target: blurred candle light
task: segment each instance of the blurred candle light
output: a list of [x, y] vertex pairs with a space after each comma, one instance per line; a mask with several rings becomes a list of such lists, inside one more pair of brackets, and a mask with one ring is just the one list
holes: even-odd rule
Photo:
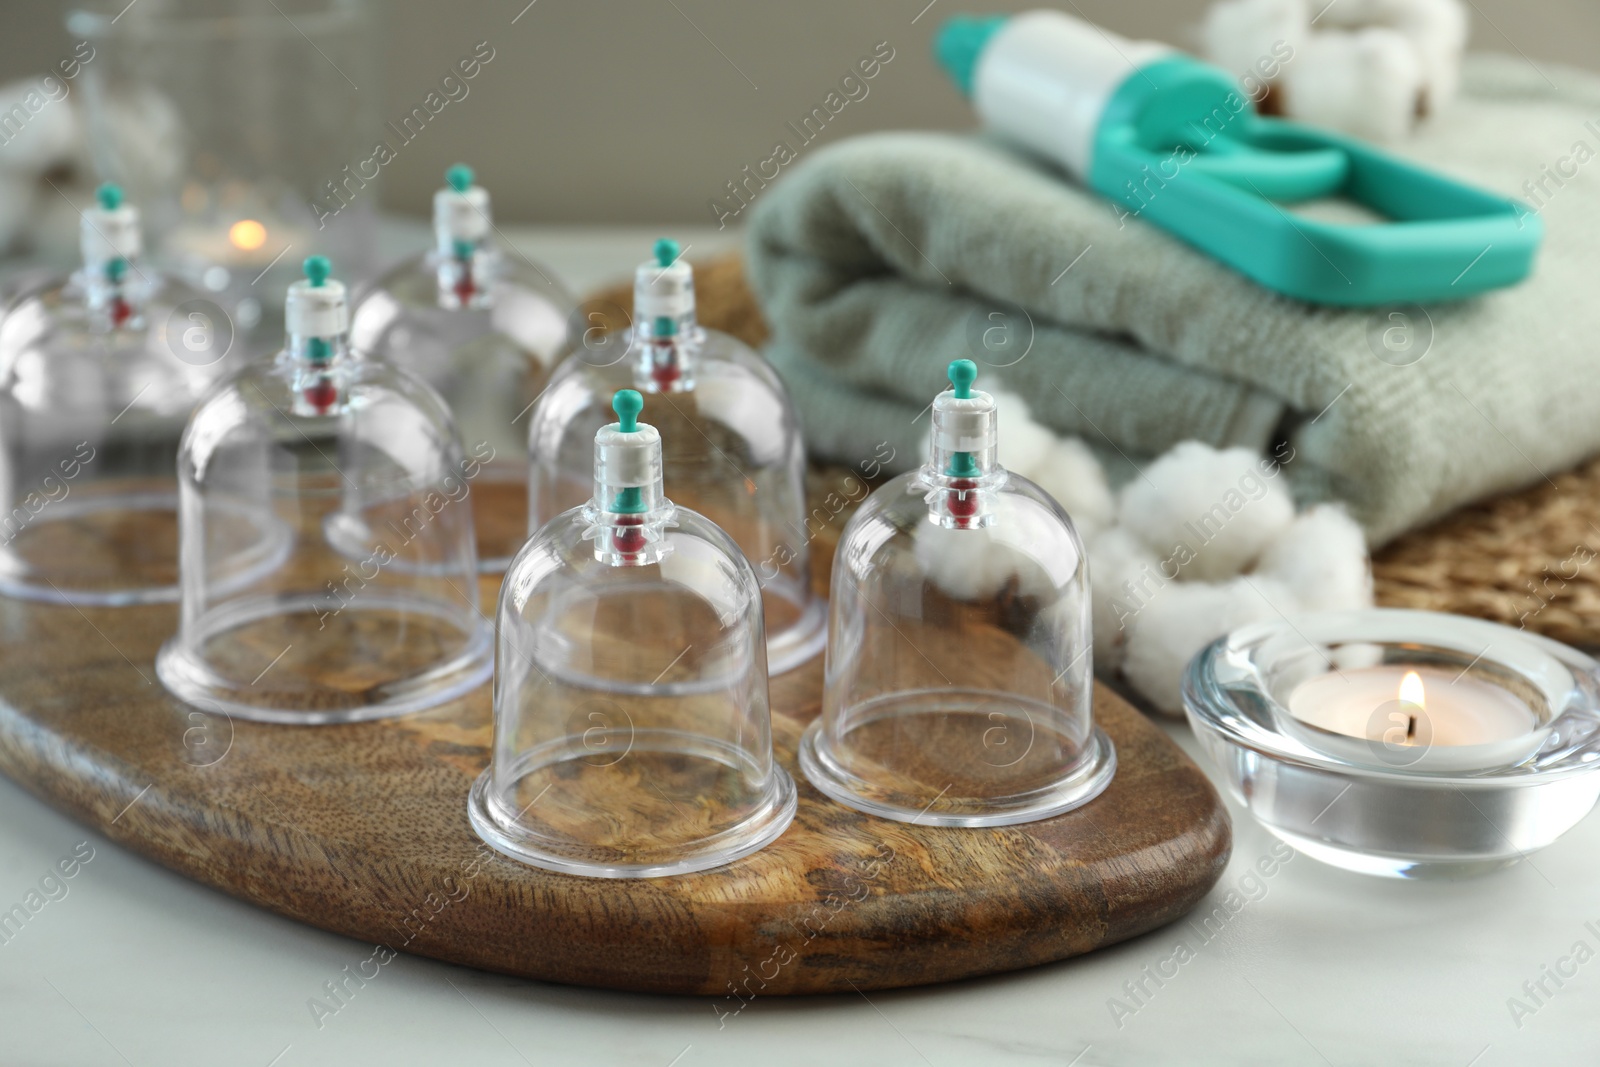
[[229, 239], [236, 248], [246, 251], [253, 251], [262, 247], [267, 239], [267, 228], [254, 219], [243, 219], [233, 224], [229, 230]]

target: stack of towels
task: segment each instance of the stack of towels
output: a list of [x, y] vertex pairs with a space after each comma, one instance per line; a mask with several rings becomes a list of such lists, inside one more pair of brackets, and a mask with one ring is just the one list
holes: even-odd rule
[[[1059, 438], [1032, 449], [1029, 471], [1091, 527], [1116, 528], [1138, 515], [1155, 460], [1189, 441], [1191, 464], [1231, 454], [1229, 472], [1206, 483], [1222, 494], [1263, 456], [1274, 463], [1271, 489], [1302, 507], [1336, 501], [1373, 546], [1479, 498], [1534, 484], [1600, 450], [1600, 303], [1590, 291], [1600, 265], [1600, 117], [1600, 78], [1513, 57], [1469, 57], [1457, 103], [1391, 150], [1485, 188], [1520, 197], [1545, 223], [1545, 241], [1530, 281], [1460, 303], [1376, 309], [1318, 308], [1267, 291], [1148, 224], [1126, 216], [1045, 164], [983, 137], [917, 133], [872, 135], [834, 145], [803, 160], [753, 206], [747, 269], [774, 332], [767, 353], [792, 391], [814, 452], [843, 463], [866, 463], [889, 445], [905, 468], [925, 454], [928, 403], [952, 358], [978, 360], [981, 387], [1013, 394], [1020, 414], [1002, 428], [1002, 443], [1021, 418]], [[1345, 595], [1304, 597], [1326, 607], [1355, 606], [1371, 593], [1342, 579]], [[1132, 531], [1160, 561], [1172, 529]], [[1236, 560], [1240, 581], [1255, 577], [1267, 542]], [[1323, 203], [1295, 207], [1320, 218], [1350, 218], [1348, 205]], [[1226, 574], [1191, 563], [1180, 579], [1217, 583]], [[1093, 570], [1097, 586], [1121, 588], [1106, 562]], [[1089, 528], [1091, 564], [1111, 556]], [[1203, 490], [1175, 506], [1210, 510]], [[1098, 457], [1120, 493], [1113, 497], [1088, 452]], [[1245, 507], [1244, 524], [1272, 517], [1262, 508]], [[1298, 601], [1269, 605], [1272, 611], [1311, 607]], [[1215, 608], [1189, 604], [1185, 616]]]

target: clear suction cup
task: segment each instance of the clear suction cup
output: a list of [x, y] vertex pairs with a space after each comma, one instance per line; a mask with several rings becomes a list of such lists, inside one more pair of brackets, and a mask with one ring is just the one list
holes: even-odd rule
[[351, 318], [351, 344], [357, 350], [379, 356], [422, 377], [446, 399], [460, 432], [467, 460], [480, 570], [501, 573], [527, 537], [527, 418], [563, 347], [575, 301], [549, 268], [496, 245], [488, 194], [469, 168], [459, 164], [446, 171], [446, 185], [434, 194], [434, 249], [401, 262], [357, 296]]
[[995, 403], [988, 394], [971, 390], [977, 368], [961, 359], [950, 366], [952, 387], [933, 401], [933, 456], [920, 470], [898, 477], [873, 493], [844, 530], [835, 556], [823, 712], [804, 735], [800, 756], [805, 775], [818, 789], [850, 807], [898, 821], [947, 826], [1005, 825], [1042, 819], [1084, 804], [1099, 794], [1112, 778], [1116, 759], [1109, 739], [1093, 725], [1089, 587], [1082, 545], [1063, 509], [1037, 486], [998, 465]]
[[596, 432], [609, 421], [609, 401], [616, 389], [635, 389], [644, 396], [644, 419], [659, 430], [665, 445], [665, 483], [674, 500], [707, 516], [734, 538], [754, 567], [762, 586], [769, 662], [774, 673], [789, 671], [819, 654], [826, 639], [826, 606], [811, 590], [810, 540], [816, 524], [807, 515], [804, 491], [804, 449], [795, 412], [774, 370], [746, 345], [725, 334], [701, 328], [696, 324], [692, 272], [673, 241], [663, 239], [636, 272], [634, 326], [617, 342], [591, 347], [578, 346], [558, 367], [533, 413], [528, 442], [530, 453], [529, 530], [536, 530], [559, 513], [582, 503], [590, 494], [589, 451]]
[[762, 847], [783, 833], [796, 811], [795, 784], [772, 758], [761, 590], [754, 572], [731, 538], [702, 515], [676, 506], [662, 494], [662, 434], [637, 420], [644, 399], [628, 389], [614, 398], [619, 420], [597, 430], [592, 442], [592, 499], [556, 517], [529, 541], [506, 574], [499, 607], [493, 762], [473, 787], [468, 811], [478, 835], [501, 852], [541, 868], [595, 877], [647, 877], [678, 874], [719, 866]]
[[[44, 283], [16, 297], [0, 320], [0, 594], [49, 602], [109, 606], [177, 600], [178, 562], [176, 457], [185, 420], [203, 392], [237, 365], [230, 356], [231, 332], [220, 310], [199, 292], [140, 263], [139, 213], [114, 185], [104, 185], [81, 219], [82, 268], [70, 277]], [[260, 564], [287, 546], [278, 527], [242, 527], [237, 534]]]
[[[245, 718], [300, 724], [356, 721], [414, 711], [448, 700], [484, 682], [491, 670], [491, 630], [478, 608], [477, 573], [465, 458], [442, 400], [423, 381], [381, 360], [366, 358], [348, 347], [345, 287], [330, 278], [326, 259], [306, 260], [307, 280], [291, 285], [285, 309], [290, 339], [285, 351], [249, 365], [195, 409], [179, 457], [182, 559], [180, 628], [157, 657], [158, 675], [173, 695]], [[288, 549], [264, 573], [248, 530], [281, 529]]]

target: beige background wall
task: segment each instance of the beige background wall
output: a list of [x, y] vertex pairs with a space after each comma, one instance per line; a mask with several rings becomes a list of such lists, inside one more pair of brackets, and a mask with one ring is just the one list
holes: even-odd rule
[[[473, 163], [494, 193], [500, 218], [524, 222], [714, 222], [708, 203], [743, 166], [767, 158], [786, 126], [815, 107], [853, 65], [885, 40], [895, 56], [871, 82], [866, 98], [848, 105], [811, 147], [874, 129], [970, 126], [969, 111], [930, 59], [930, 38], [945, 17], [962, 12], [1014, 11], [1039, 6], [1040, 0], [934, 0], [865, 0], [538, 0], [525, 10], [526, 0], [375, 0], [383, 85], [362, 87], [381, 96], [380, 118], [397, 121], [482, 40], [495, 50], [495, 58], [472, 84], [469, 97], [451, 106], [385, 172], [384, 205], [391, 210], [422, 213], [444, 167], [458, 158]], [[1530, 58], [1600, 67], [1600, 5], [1593, 0], [1473, 0], [1473, 48], [1523, 53]], [[0, 80], [33, 74], [69, 49], [61, 21], [68, 4], [46, 0], [0, 0]], [[1126, 35], [1158, 37], [1188, 47], [1206, 0], [1060, 0], [1062, 5]]]

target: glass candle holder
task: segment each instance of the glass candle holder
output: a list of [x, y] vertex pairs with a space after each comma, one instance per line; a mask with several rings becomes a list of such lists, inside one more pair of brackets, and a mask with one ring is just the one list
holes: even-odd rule
[[1600, 787], [1600, 666], [1588, 656], [1548, 639], [1476, 619], [1429, 612], [1378, 609], [1278, 619], [1241, 628], [1207, 647], [1190, 664], [1184, 683], [1184, 708], [1198, 740], [1238, 800], [1271, 832], [1316, 859], [1357, 872], [1407, 878], [1473, 874], [1509, 865], [1554, 841], [1593, 809]]

